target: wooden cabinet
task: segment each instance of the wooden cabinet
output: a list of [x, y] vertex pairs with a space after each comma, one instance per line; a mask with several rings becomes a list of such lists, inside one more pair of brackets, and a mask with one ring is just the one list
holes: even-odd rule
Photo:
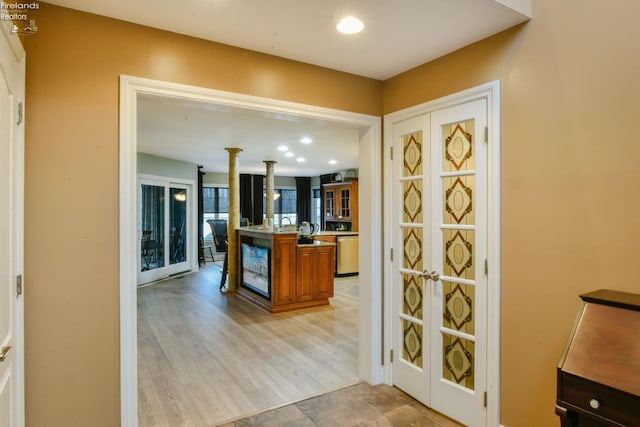
[[[237, 231], [240, 249], [238, 259], [238, 274], [239, 278], [238, 295], [247, 300], [273, 313], [320, 306], [329, 305], [329, 298], [333, 297], [333, 290], [335, 255], [335, 244], [313, 244], [299, 245], [297, 241], [297, 233], [267, 231], [259, 228], [246, 227]], [[261, 279], [265, 273], [260, 273], [258, 279], [263, 283], [262, 287], [256, 286], [257, 265], [261, 268], [268, 263], [267, 279], [269, 292], [265, 292], [265, 279]], [[262, 253], [261, 259], [268, 259], [268, 262], [256, 264], [255, 253]], [[243, 260], [242, 246], [247, 249], [247, 261]]]
[[296, 303], [296, 278], [295, 274], [296, 268], [297, 235], [287, 234], [283, 235], [273, 234], [273, 247], [271, 264], [272, 272], [272, 302], [275, 306]]
[[601, 290], [580, 296], [583, 302], [557, 369], [557, 390], [556, 413], [560, 418], [562, 427], [640, 426], [640, 343], [640, 295], [607, 290]]
[[324, 218], [326, 230], [337, 230], [358, 231], [358, 182], [356, 178], [342, 182], [329, 183], [323, 185], [324, 195]]
[[298, 248], [297, 292], [297, 298], [299, 302], [326, 299], [333, 297], [333, 288], [334, 260], [335, 246], [318, 246], [310, 245]]
[[[335, 244], [337, 243], [337, 239], [335, 235], [314, 235], [312, 239], [323, 242]], [[332, 271], [334, 275], [336, 273], [337, 265], [336, 260], [337, 254], [337, 246], [334, 252], [334, 257], [332, 261]]]

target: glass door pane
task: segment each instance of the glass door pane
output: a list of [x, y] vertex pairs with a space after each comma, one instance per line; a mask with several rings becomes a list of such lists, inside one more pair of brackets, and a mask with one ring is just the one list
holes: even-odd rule
[[141, 185], [141, 230], [142, 234], [141, 241], [140, 271], [145, 271], [160, 268], [164, 266], [164, 210], [165, 188], [162, 186], [148, 185]]
[[187, 261], [187, 229], [186, 225], [187, 219], [187, 191], [183, 188], [175, 188], [171, 187], [169, 193], [169, 219], [170, 241], [169, 264], [175, 264]]

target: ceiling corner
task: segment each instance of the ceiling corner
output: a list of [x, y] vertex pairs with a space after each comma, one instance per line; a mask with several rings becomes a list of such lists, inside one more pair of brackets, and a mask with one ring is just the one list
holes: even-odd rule
[[525, 16], [530, 19], [532, 18], [532, 4], [531, 0], [494, 0], [494, 1], [503, 5]]

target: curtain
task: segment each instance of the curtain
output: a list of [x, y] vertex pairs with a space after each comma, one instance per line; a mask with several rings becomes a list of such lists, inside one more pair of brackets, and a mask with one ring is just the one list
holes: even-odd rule
[[254, 225], [261, 225], [263, 218], [263, 199], [264, 175], [253, 175], [253, 206], [251, 214], [247, 216]]
[[321, 229], [324, 230], [325, 228], [325, 208], [324, 203], [325, 205], [324, 184], [332, 182], [334, 174], [326, 174], [324, 175], [320, 175], [321, 192], [320, 193], [320, 202], [321, 224]]
[[298, 223], [305, 221], [312, 222], [311, 211], [311, 177], [295, 177], [296, 183], [296, 214]]
[[198, 242], [198, 258], [199, 262], [204, 258], [202, 245], [199, 243], [200, 239], [204, 239], [204, 228], [203, 224], [204, 220], [204, 210], [203, 177], [205, 173], [201, 171], [202, 166], [197, 166], [198, 178], [197, 186], [198, 202], [197, 210], [198, 220], [198, 226], [196, 227], [196, 231], [197, 235], [196, 242]]
[[239, 177], [240, 189], [240, 217], [245, 217], [249, 218], [251, 216], [253, 207], [252, 196], [252, 176], [249, 174], [240, 174]]

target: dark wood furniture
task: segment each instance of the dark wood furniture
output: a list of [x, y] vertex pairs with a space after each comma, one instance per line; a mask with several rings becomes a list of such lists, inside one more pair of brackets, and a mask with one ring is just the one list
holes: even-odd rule
[[331, 231], [341, 230], [354, 231], [358, 231], [358, 181], [355, 177], [341, 182], [328, 183], [323, 185], [325, 217], [324, 216], [325, 229]]
[[226, 219], [208, 219], [207, 222], [211, 229], [214, 244], [217, 252], [226, 252], [228, 246], [226, 242], [228, 241], [228, 237], [227, 233], [228, 227]]
[[244, 243], [256, 247], [270, 249], [270, 297], [268, 298], [243, 285], [243, 262], [241, 249], [238, 258], [238, 269], [239, 275], [238, 292], [239, 296], [273, 313], [288, 311], [320, 306], [329, 305], [329, 298], [333, 297], [333, 268], [335, 245], [330, 243], [312, 244], [299, 244], [297, 232], [276, 232], [262, 229], [260, 225], [238, 229], [239, 248]]
[[562, 427], [640, 426], [640, 295], [609, 290], [600, 290], [580, 296], [582, 304], [557, 369], [557, 390], [556, 413], [560, 418]]

